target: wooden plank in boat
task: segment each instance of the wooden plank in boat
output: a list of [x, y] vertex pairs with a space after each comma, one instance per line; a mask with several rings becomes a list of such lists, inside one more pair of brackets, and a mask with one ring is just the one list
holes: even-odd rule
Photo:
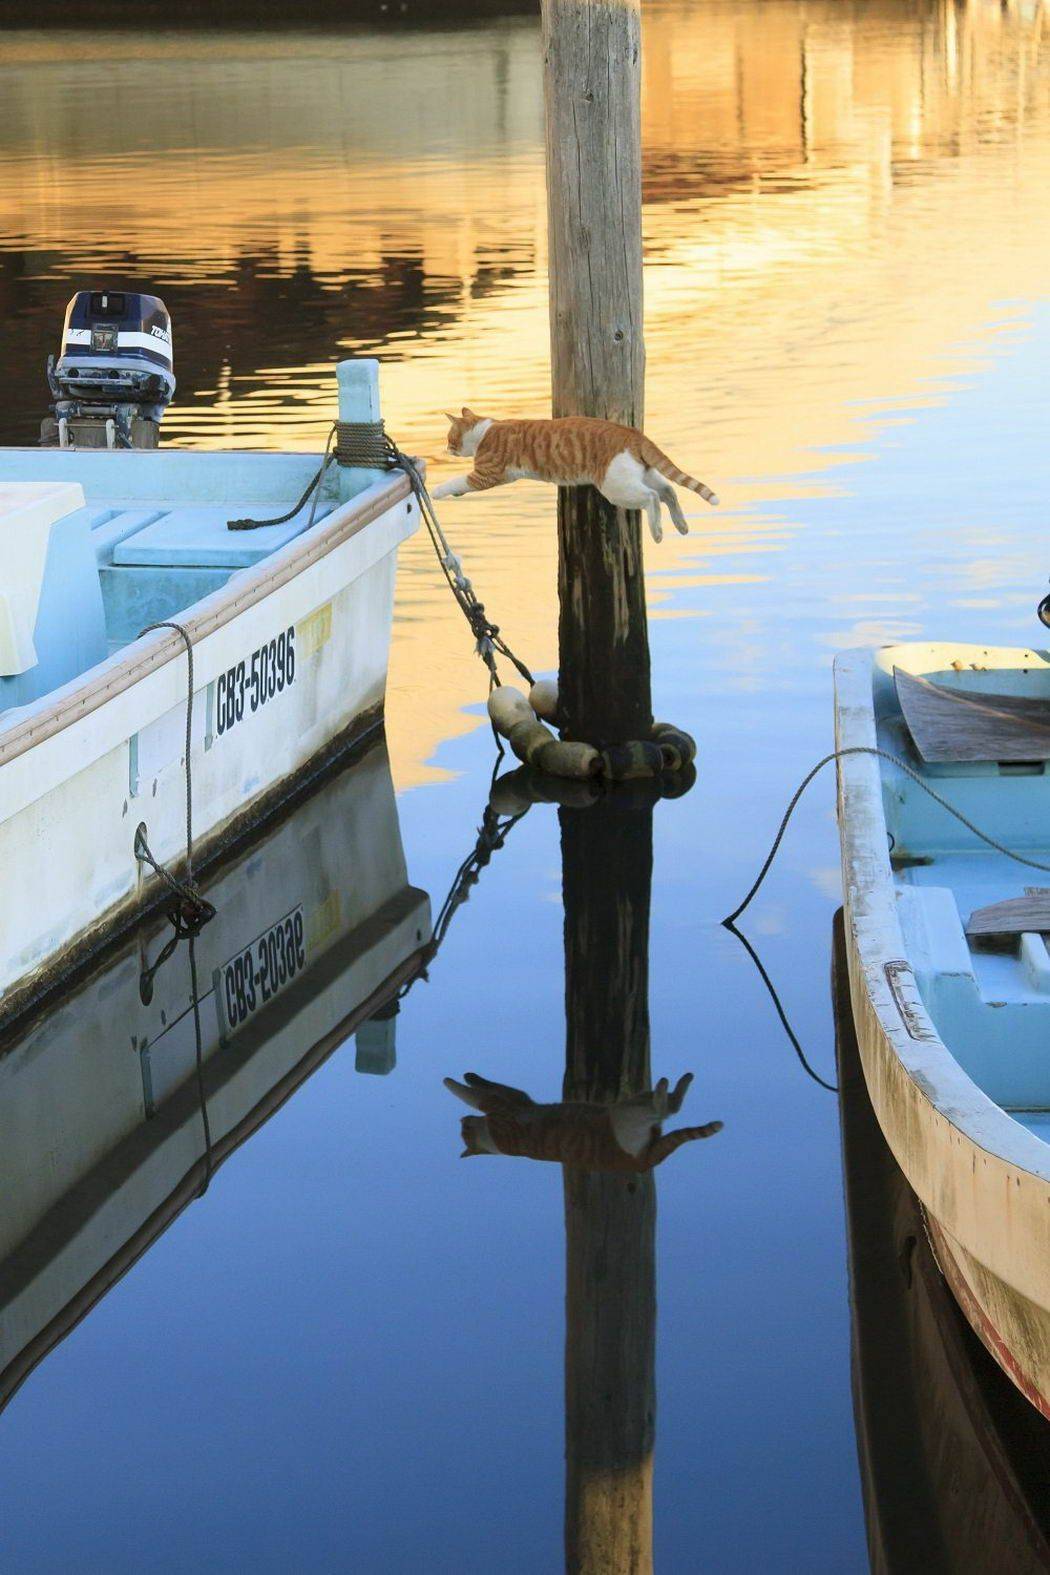
[[1033, 762], [1050, 760], [1050, 701], [1009, 695], [966, 692], [939, 685], [894, 667], [897, 696], [907, 725], [922, 759], [930, 763], [953, 762]]
[[1009, 938], [1025, 933], [1050, 933], [1050, 887], [1029, 887], [1023, 896], [996, 903], [974, 910], [966, 926], [967, 937], [984, 939]]

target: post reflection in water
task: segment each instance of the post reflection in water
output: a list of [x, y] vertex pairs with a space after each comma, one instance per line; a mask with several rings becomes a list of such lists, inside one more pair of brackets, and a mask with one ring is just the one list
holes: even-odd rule
[[833, 939], [833, 983], [849, 1250], [853, 1397], [871, 1568], [875, 1575], [1004, 1575], [1035, 1575], [1050, 1568], [1050, 1441], [1045, 1423], [1002, 1372], [967, 1324], [940, 1272], [927, 1239], [923, 1209], [887, 1147], [867, 1094], [853, 1026], [840, 912], [836, 917]]
[[652, 805], [623, 790], [585, 808], [560, 808], [565, 955], [566, 1063], [561, 1102], [538, 1104], [522, 1091], [469, 1072], [462, 1083], [446, 1077], [446, 1088], [482, 1114], [463, 1118], [464, 1157], [496, 1153], [563, 1164], [566, 1271], [565, 1413], [566, 1441], [565, 1558], [571, 1572], [651, 1571], [653, 1542], [652, 1476], [655, 1437], [656, 1195], [654, 1168], [680, 1147], [720, 1132], [720, 1120], [662, 1133], [661, 1122], [680, 1110], [694, 1074], [683, 1073], [672, 1090], [665, 1076], [652, 1086], [649, 1008], [649, 930], [652, 869]]

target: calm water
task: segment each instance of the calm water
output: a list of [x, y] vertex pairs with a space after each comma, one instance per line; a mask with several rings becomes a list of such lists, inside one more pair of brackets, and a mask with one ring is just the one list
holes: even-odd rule
[[[916, 636], [1029, 643], [1046, 577], [1050, 58], [1040, 7], [1025, 4], [651, 3], [645, 9], [647, 427], [678, 461], [716, 486], [724, 507], [695, 514], [693, 534], [648, 547], [655, 706], [701, 740], [697, 787], [654, 813], [649, 967], [652, 1076], [697, 1074], [681, 1121], [723, 1120], [723, 1132], [674, 1156], [657, 1174], [654, 1540], [660, 1570], [849, 1571], [868, 1565], [850, 1386], [850, 1327], [837, 1101], [802, 1073], [747, 956], [717, 922], [749, 884], [793, 784], [830, 743], [830, 662], [836, 649]], [[560, 1169], [503, 1158], [460, 1164], [458, 1108], [440, 1081], [469, 1069], [556, 1100], [565, 1068], [562, 859], [556, 812], [538, 805], [514, 828], [397, 1019], [397, 1067], [386, 1077], [358, 1076], [350, 1049], [329, 1059], [33, 1375], [0, 1418], [0, 1564], [13, 1570], [556, 1570], [561, 1564], [565, 1462], [565, 1214]], [[333, 416], [333, 362], [342, 354], [379, 354], [387, 423], [404, 447], [440, 458], [444, 406], [539, 415], [548, 397], [540, 48], [534, 22], [391, 34], [0, 33], [0, 442], [32, 442], [47, 398], [42, 369], [73, 287], [150, 280], [172, 308], [179, 388], [164, 440], [188, 446], [315, 447]], [[388, 736], [408, 878], [438, 905], [481, 820], [493, 751], [479, 712], [483, 676], [422, 541], [402, 555], [388, 697]], [[831, 778], [811, 792], [748, 923], [814, 1067], [834, 1078], [828, 935], [839, 892]], [[549, 670], [556, 656], [554, 497], [527, 484], [444, 517], [487, 604], [533, 667]], [[592, 833], [613, 858], [617, 826]]]

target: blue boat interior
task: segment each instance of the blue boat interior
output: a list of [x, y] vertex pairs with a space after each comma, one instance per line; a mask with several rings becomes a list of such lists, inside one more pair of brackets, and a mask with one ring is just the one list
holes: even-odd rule
[[[905, 954], [912, 964], [922, 999], [939, 1035], [963, 1069], [988, 1096], [1039, 1137], [1050, 1141], [1050, 953], [1042, 932], [989, 941], [968, 936], [967, 924], [975, 910], [1050, 887], [1050, 778], [1045, 761], [1002, 763], [991, 761], [929, 765], [918, 756], [897, 701], [890, 673], [876, 669], [875, 687], [878, 746], [904, 759], [936, 791], [989, 835], [1016, 853], [1048, 867], [1043, 871], [1026, 866], [982, 842], [890, 761], [880, 761], [884, 804]], [[923, 670], [921, 675], [939, 684], [1046, 700], [1050, 716], [1050, 670], [1045, 653], [1018, 653], [1029, 666], [962, 671]]]
[[[1, 449], [0, 484], [26, 482], [76, 482], [82, 487], [86, 504], [52, 523], [42, 577], [30, 592], [36, 599], [32, 638], [37, 660], [23, 672], [0, 671], [0, 715], [27, 705], [76, 678], [136, 638], [147, 624], [184, 615], [188, 608], [291, 541], [349, 497], [371, 485], [375, 472], [328, 469], [315, 508], [313, 495], [288, 521], [247, 531], [230, 531], [230, 519], [275, 517], [291, 510], [320, 466], [320, 455], [214, 452]], [[11, 591], [0, 573], [0, 593]]]

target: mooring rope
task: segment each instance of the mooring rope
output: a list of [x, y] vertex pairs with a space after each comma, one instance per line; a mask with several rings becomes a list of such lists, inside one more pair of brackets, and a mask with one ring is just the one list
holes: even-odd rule
[[739, 941], [751, 959], [768, 993], [786, 1035], [807, 1075], [820, 1086], [833, 1093], [839, 1092], [837, 1085], [826, 1081], [810, 1064], [789, 1019], [775, 987], [756, 949], [747, 936], [730, 921], [726, 920], [722, 923]]
[[[403, 985], [398, 998], [403, 998], [419, 978], [427, 978], [429, 968], [445, 939], [453, 918], [461, 906], [467, 901], [483, 870], [490, 862], [494, 854], [502, 848], [514, 827], [528, 812], [532, 805], [512, 815], [502, 817], [487, 803], [474, 846], [455, 872], [447, 894], [432, 928], [431, 938], [426, 948], [423, 960], [417, 973]], [[498, 769], [498, 760], [490, 784], [490, 794]]]
[[461, 563], [444, 534], [425, 483], [414, 462], [387, 437], [391, 461], [406, 473], [417, 497], [423, 519], [445, 578], [475, 637], [477, 653], [489, 668], [491, 689], [501, 684], [495, 658], [497, 653], [510, 662], [530, 687], [534, 682], [534, 675], [503, 639], [499, 626], [491, 622], [469, 579], [464, 575]]
[[151, 851], [143, 827], [137, 831], [134, 844], [136, 857], [149, 865], [176, 898], [168, 914], [177, 940], [187, 939], [195, 1038], [195, 1063], [198, 1098], [204, 1138], [204, 1177], [197, 1196], [203, 1196], [209, 1186], [213, 1172], [212, 1140], [203, 1070], [203, 1039], [195, 945], [196, 938], [203, 926], [215, 916], [216, 909], [200, 892], [195, 881], [193, 867], [192, 754], [194, 676], [193, 644], [187, 630], [177, 621], [165, 620], [148, 625], [139, 632], [140, 636], [161, 629], [170, 629], [179, 634], [185, 645], [188, 669], [185, 741], [186, 825], [186, 879], [181, 881], [157, 861]]
[[981, 829], [960, 810], [930, 786], [913, 767], [894, 753], [872, 746], [849, 746], [826, 755], [808, 772], [792, 795], [770, 850], [752, 886], [739, 906], [721, 922], [731, 928], [748, 907], [760, 889], [773, 863], [794, 810], [809, 784], [824, 767], [834, 761], [853, 755], [868, 755], [889, 761], [905, 773], [917, 786], [985, 844], [1020, 864], [1050, 874], [1050, 864], [1021, 855]]
[[140, 827], [135, 837], [135, 854], [140, 861], [148, 864], [179, 901], [179, 918], [188, 933], [197, 933], [214, 915], [215, 909], [201, 894], [194, 879], [193, 862], [193, 828], [192, 737], [193, 720], [194, 664], [192, 640], [184, 626], [170, 619], [148, 624], [139, 632], [139, 636], [162, 629], [170, 629], [178, 633], [184, 643], [187, 659], [187, 695], [185, 737], [185, 769], [186, 879], [181, 881], [156, 860], [149, 846], [144, 828]]
[[[532, 673], [508, 646], [496, 624], [492, 623], [444, 534], [431, 497], [417, 466], [387, 435], [383, 421], [353, 422], [338, 420], [330, 428], [322, 462], [294, 507], [281, 516], [262, 519], [245, 518], [227, 521], [228, 530], [245, 531], [287, 523], [299, 513], [313, 493], [313, 504], [306, 529], [313, 524], [325, 472], [333, 461], [344, 467], [385, 470], [400, 469], [408, 476], [437, 557], [448, 584], [475, 637], [476, 650], [489, 669], [491, 689], [500, 684], [495, 658], [497, 654], [510, 661], [530, 687], [534, 681]], [[497, 743], [501, 756], [504, 750], [497, 736]]]

